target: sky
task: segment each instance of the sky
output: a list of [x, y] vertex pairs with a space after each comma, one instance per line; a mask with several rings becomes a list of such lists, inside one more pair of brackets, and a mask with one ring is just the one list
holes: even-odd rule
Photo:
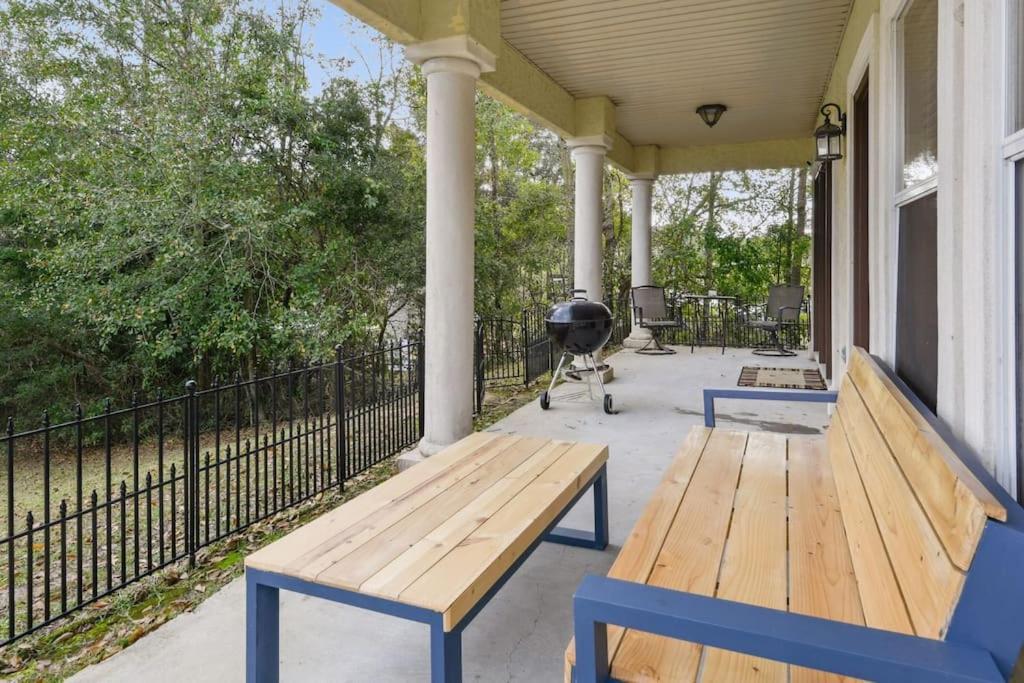
[[[372, 41], [378, 33], [327, 0], [309, 0], [312, 7], [319, 13], [319, 17], [307, 30], [306, 41], [311, 45], [311, 51], [326, 60], [346, 59], [354, 63], [348, 73], [350, 77], [365, 81], [368, 75], [367, 68], [377, 70], [380, 66], [377, 47]], [[320, 94], [330, 75], [318, 59], [311, 59], [306, 62], [309, 81], [309, 94], [314, 95]], [[296, 7], [299, 0], [255, 0], [270, 13], [276, 13], [283, 4], [288, 10]]]

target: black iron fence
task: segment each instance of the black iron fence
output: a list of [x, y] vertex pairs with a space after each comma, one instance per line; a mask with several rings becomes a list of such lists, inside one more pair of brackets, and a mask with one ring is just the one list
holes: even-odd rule
[[44, 413], [40, 425], [19, 432], [11, 418], [0, 440], [0, 453], [6, 453], [3, 509], [7, 516], [0, 549], [7, 562], [0, 580], [7, 597], [0, 612], [1, 645], [34, 631], [172, 563], [187, 559], [194, 564], [197, 550], [327, 490], [344, 487], [344, 482], [372, 465], [413, 445], [422, 433], [422, 342], [414, 341], [347, 358], [339, 351], [331, 362], [289, 366], [262, 377], [200, 387], [190, 380], [181, 394], [134, 400], [128, 408], [115, 409], [108, 403], [100, 414], [85, 416], [79, 406], [73, 420], [53, 425]]
[[[5, 520], [0, 521], [1, 590], [6, 598], [0, 608], [0, 647], [181, 559], [193, 562], [199, 549], [332, 488], [342, 489], [346, 480], [418, 442], [423, 430], [422, 340], [398, 343], [371, 353], [346, 356], [339, 349], [332, 361], [280, 368], [267, 375], [203, 387], [189, 381], [180, 393], [135, 399], [125, 408], [108, 405], [97, 415], [85, 415], [79, 405], [70, 421], [52, 424], [45, 413], [38, 424], [24, 429], [11, 418], [0, 436], [0, 455], [6, 455], [0, 494]], [[475, 343], [474, 409], [481, 410], [486, 387], [528, 385], [552, 369], [557, 355], [544, 330], [544, 307], [536, 306], [507, 319], [478, 319]], [[749, 347], [768, 342], [765, 332], [747, 326], [746, 320], [763, 315], [763, 306], [685, 304], [678, 312], [686, 326], [666, 336], [667, 343]], [[620, 344], [631, 332], [631, 310], [626, 302], [614, 306], [612, 344]], [[785, 331], [787, 345], [795, 349], [807, 342], [807, 317]]]
[[[729, 297], [704, 297], [688, 298], [683, 296], [675, 299], [675, 303], [671, 305], [671, 315], [681, 321], [681, 327], [661, 330], [661, 338], [664, 343], [685, 346], [704, 346], [732, 348], [760, 348], [772, 346], [773, 340], [769, 332], [749, 323], [767, 318], [767, 303], [748, 303]], [[790, 349], [805, 349], [809, 341], [810, 329], [809, 302], [804, 300], [797, 320], [783, 325], [779, 333], [782, 342]], [[621, 342], [629, 335], [632, 323], [632, 311], [628, 299], [617, 303], [612, 307], [615, 320], [612, 342]]]

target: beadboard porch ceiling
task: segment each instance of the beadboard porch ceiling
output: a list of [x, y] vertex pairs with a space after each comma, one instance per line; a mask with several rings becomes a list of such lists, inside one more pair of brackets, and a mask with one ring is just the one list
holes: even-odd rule
[[[507, 42], [576, 98], [607, 95], [616, 106], [617, 130], [635, 145], [688, 146], [715, 145], [810, 136], [814, 128], [816, 108], [823, 95], [851, 8], [850, 0], [530, 0], [503, 0], [501, 6], [501, 34]], [[729, 109], [715, 128], [708, 129], [694, 112], [698, 104], [723, 103]]]

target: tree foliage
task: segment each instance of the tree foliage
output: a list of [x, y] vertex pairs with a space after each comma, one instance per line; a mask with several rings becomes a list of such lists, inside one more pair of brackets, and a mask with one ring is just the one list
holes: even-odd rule
[[[147, 0], [14, 0], [0, 14], [4, 68], [0, 78], [0, 145], [6, 161], [0, 169], [2, 276], [6, 291], [3, 348], [33, 347], [10, 359], [3, 380], [31, 404], [58, 390], [67, 396], [69, 374], [76, 379], [76, 397], [90, 398], [120, 386], [153, 388], [197, 374], [202, 378], [256, 372], [264, 359], [319, 355], [336, 343], [372, 338], [399, 304], [417, 297], [422, 283], [422, 151], [414, 135], [381, 116], [380, 83], [365, 86], [337, 75], [316, 98], [308, 96], [300, 35], [310, 11], [305, 6], [271, 17], [234, 0], [166, 2]], [[398, 87], [407, 70], [388, 76]]]
[[[425, 86], [421, 75], [381, 38], [358, 79], [351, 63], [330, 63], [325, 85], [311, 93], [306, 66], [317, 57], [302, 36], [316, 15], [305, 0], [271, 14], [243, 0], [9, 0], [0, 6], [0, 278], [4, 299], [0, 311], [0, 414], [34, 417], [45, 407], [59, 420], [76, 400], [89, 406], [108, 396], [123, 401], [132, 390], [176, 392], [187, 377], [206, 385], [216, 377], [265, 373], [274, 360], [324, 357], [340, 342], [352, 350], [369, 349], [416, 327], [423, 307]], [[516, 317], [522, 308], [561, 298], [572, 284], [572, 165], [564, 142], [502, 104], [477, 95], [476, 310], [481, 316]], [[713, 289], [755, 299], [801, 264], [807, 241], [794, 219], [794, 176], [788, 173], [695, 175], [658, 181], [654, 281], [686, 291]], [[612, 301], [623, 302], [630, 285], [629, 180], [611, 169], [605, 178], [605, 294]]]

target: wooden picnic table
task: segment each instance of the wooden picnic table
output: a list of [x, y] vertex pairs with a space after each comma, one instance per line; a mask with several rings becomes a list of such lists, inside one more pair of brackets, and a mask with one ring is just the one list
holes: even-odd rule
[[[461, 681], [461, 631], [542, 540], [602, 549], [607, 545], [606, 446], [486, 432], [473, 434], [246, 558], [247, 594], [247, 681], [277, 681], [279, 661], [278, 591], [283, 588], [431, 625], [431, 677], [433, 681]], [[595, 492], [594, 532], [555, 529], [562, 516], [590, 488]]]

